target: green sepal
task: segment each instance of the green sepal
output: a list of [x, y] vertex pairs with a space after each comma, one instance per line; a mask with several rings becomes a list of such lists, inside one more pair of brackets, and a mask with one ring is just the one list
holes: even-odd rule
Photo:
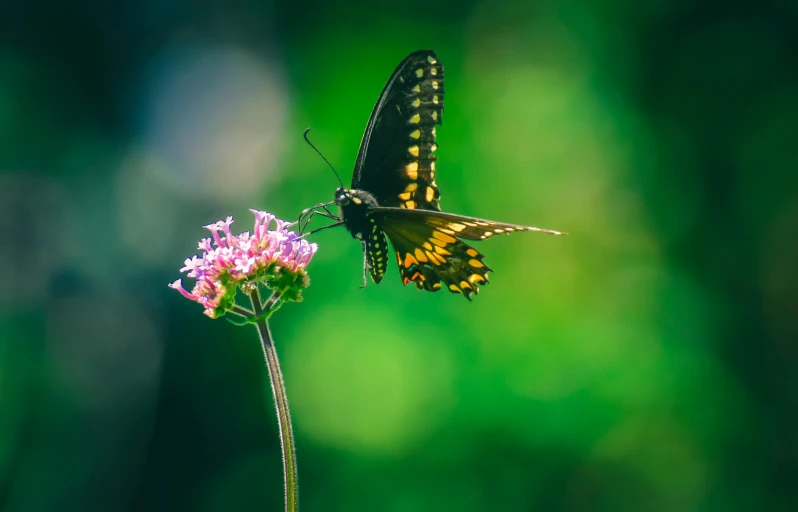
[[226, 315], [225, 318], [228, 322], [236, 326], [245, 326], [251, 323], [252, 319], [248, 318]]
[[244, 326], [257, 323], [260, 320], [266, 320], [281, 306], [280, 301], [277, 301], [277, 303], [267, 310], [262, 311], [261, 314], [243, 318], [236, 315], [226, 315], [225, 319], [232, 324], [238, 326]]

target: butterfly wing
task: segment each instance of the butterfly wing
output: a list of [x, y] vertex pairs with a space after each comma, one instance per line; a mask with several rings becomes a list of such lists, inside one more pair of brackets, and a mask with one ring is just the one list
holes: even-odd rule
[[402, 61], [388, 80], [371, 115], [362, 140], [353, 175], [352, 188], [364, 190], [372, 194], [381, 206], [440, 210], [438, 203], [440, 193], [435, 183], [436, 139], [436, 126], [442, 122], [444, 85], [443, 78], [443, 67], [434, 52], [427, 50], [413, 52]]
[[450, 292], [462, 294], [471, 301], [471, 294], [479, 292], [478, 284], [488, 282], [487, 273], [492, 270], [483, 262], [484, 256], [460, 239], [483, 240], [497, 234], [508, 234], [518, 231], [535, 231], [558, 235], [565, 233], [533, 227], [504, 223], [434, 211], [378, 207], [371, 210], [369, 215], [392, 242], [403, 283], [415, 282], [417, 288], [435, 292], [446, 286]]

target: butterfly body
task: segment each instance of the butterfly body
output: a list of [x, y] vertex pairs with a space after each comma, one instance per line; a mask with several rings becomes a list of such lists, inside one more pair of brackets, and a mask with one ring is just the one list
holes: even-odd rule
[[340, 209], [339, 223], [344, 225], [352, 236], [363, 243], [367, 267], [374, 281], [379, 284], [385, 272], [390, 253], [386, 238], [390, 240], [404, 285], [413, 282], [420, 289], [434, 292], [445, 288], [471, 300], [471, 295], [479, 292], [479, 284], [487, 283], [490, 269], [483, 261], [483, 255], [462, 240], [484, 240], [496, 234], [507, 234], [517, 231], [536, 231], [556, 234], [560, 232], [440, 212], [440, 193], [435, 180], [437, 157], [436, 126], [442, 124], [444, 85], [443, 68], [434, 52], [423, 50], [410, 54], [399, 64], [384, 88], [367, 124], [355, 166], [351, 188], [340, 187], [336, 190], [334, 200]]
[[379, 206], [375, 197], [367, 191], [338, 188], [335, 193], [335, 201], [339, 208], [341, 214], [340, 216], [346, 228], [355, 239], [364, 241], [364, 233], [370, 232], [373, 224], [370, 220], [368, 216], [369, 209], [375, 207]]

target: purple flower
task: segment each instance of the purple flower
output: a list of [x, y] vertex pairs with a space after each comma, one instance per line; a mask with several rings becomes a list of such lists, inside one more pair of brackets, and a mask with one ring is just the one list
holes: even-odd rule
[[[292, 296], [299, 300], [300, 292], [309, 282], [305, 269], [317, 249], [317, 245], [306, 241], [287, 229], [291, 224], [263, 211], [251, 210], [255, 217], [253, 233], [245, 232], [235, 235], [231, 232], [232, 216], [204, 227], [211, 231], [212, 238], [202, 238], [197, 246], [202, 253], [185, 260], [184, 265], [180, 270], [188, 277], [196, 279], [196, 283], [190, 292], [183, 287], [181, 278], [168, 285], [177, 290], [185, 297], [197, 302], [205, 308], [205, 314], [212, 318], [218, 318], [235, 305], [235, 295], [238, 288], [246, 292], [253, 290], [259, 284], [263, 284], [283, 293], [293, 288]], [[268, 229], [274, 220], [275, 230]]]

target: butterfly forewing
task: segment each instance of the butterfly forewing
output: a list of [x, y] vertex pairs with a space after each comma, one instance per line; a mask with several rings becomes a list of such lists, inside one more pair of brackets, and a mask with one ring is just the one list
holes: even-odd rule
[[442, 123], [444, 89], [443, 68], [434, 52], [425, 50], [412, 53], [400, 63], [383, 90], [368, 123], [359, 152], [353, 177], [352, 188], [366, 190], [373, 194], [381, 206], [441, 210], [438, 202], [440, 193], [435, 181], [435, 164], [437, 159], [436, 126]]
[[[557, 235], [565, 234], [557, 231], [534, 227], [500, 222], [441, 212], [437, 212], [431, 215], [426, 215], [422, 212], [395, 212], [405, 218], [425, 222], [447, 234], [461, 238], [473, 240], [484, 240], [498, 234], [507, 234], [520, 231], [533, 231]], [[384, 215], [394, 208], [381, 208]]]

